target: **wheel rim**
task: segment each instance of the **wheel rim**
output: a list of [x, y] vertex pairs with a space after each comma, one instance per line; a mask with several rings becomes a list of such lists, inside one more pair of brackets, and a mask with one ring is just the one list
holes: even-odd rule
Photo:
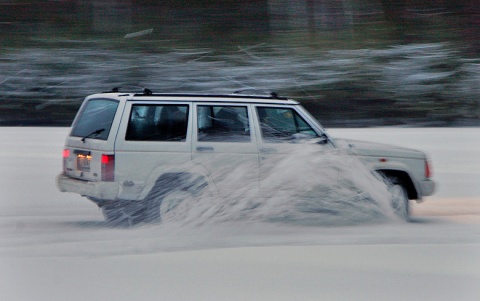
[[406, 191], [404, 187], [401, 185], [396, 184], [391, 187], [391, 191], [392, 199], [391, 203], [394, 210], [397, 215], [405, 219], [408, 219], [409, 214], [408, 201], [408, 196]]

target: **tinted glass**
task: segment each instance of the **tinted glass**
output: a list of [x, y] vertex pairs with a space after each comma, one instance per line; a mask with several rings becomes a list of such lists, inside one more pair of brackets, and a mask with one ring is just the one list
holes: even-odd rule
[[229, 142], [247, 142], [251, 141], [250, 136], [250, 129], [247, 110], [247, 106], [213, 106], [203, 105], [198, 107], [198, 141]]
[[257, 112], [260, 124], [262, 136], [264, 140], [272, 142], [285, 141], [297, 138], [310, 138], [317, 137], [316, 133], [294, 109], [287, 108], [258, 107]]
[[115, 114], [118, 106], [118, 102], [110, 99], [91, 99], [81, 111], [77, 120], [72, 129], [71, 136], [82, 137], [87, 137], [94, 139], [107, 140]]
[[141, 141], [186, 141], [186, 137], [188, 124], [188, 105], [133, 105], [131, 112], [126, 136], [126, 140]]

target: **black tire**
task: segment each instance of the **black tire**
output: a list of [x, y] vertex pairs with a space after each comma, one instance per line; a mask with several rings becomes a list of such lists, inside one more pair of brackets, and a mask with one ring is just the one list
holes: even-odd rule
[[391, 202], [392, 207], [396, 215], [404, 220], [408, 221], [410, 217], [410, 211], [408, 191], [405, 186], [399, 178], [394, 177], [389, 179], [389, 189], [392, 197]]
[[203, 176], [197, 176], [185, 173], [172, 173], [170, 174], [165, 174], [158, 178], [154, 186], [145, 199], [145, 220], [151, 223], [156, 222], [160, 222], [165, 215], [174, 209], [185, 199], [194, 196], [199, 196], [207, 185]]
[[146, 208], [144, 204], [139, 202], [114, 202], [105, 204], [101, 207], [103, 215], [107, 223], [112, 226], [130, 227], [139, 224], [145, 220], [145, 212]]

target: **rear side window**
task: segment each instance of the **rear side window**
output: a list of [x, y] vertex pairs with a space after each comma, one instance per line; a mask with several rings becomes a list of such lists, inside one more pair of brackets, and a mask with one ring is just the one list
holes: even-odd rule
[[188, 115], [189, 109], [188, 105], [171, 105], [167, 104], [163, 105], [145, 105], [133, 105], [131, 112], [126, 136], [126, 140], [133, 141], [173, 141], [182, 142], [186, 141], [188, 122]]
[[118, 105], [118, 101], [107, 99], [91, 99], [81, 111], [77, 120], [72, 129], [71, 136], [80, 137], [87, 137], [94, 139], [107, 140]]
[[198, 141], [223, 142], [249, 142], [251, 141], [248, 115], [246, 106], [222, 106], [200, 105], [198, 107]]

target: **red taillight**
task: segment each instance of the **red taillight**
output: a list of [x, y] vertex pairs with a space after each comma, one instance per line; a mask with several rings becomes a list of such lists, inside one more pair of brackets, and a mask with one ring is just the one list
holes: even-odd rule
[[101, 159], [101, 163], [104, 164], [110, 164], [108, 163], [114, 159], [114, 156], [112, 155], [108, 155], [102, 154]]
[[114, 168], [115, 160], [114, 155], [110, 155], [102, 154], [101, 159], [101, 180], [104, 181], [114, 181]]
[[67, 159], [69, 158], [70, 154], [70, 150], [68, 149], [64, 149], [62, 153], [63, 163], [63, 171], [66, 172], [67, 164]]
[[425, 178], [429, 179], [432, 175], [432, 173], [429, 161], [427, 160], [425, 160]]

